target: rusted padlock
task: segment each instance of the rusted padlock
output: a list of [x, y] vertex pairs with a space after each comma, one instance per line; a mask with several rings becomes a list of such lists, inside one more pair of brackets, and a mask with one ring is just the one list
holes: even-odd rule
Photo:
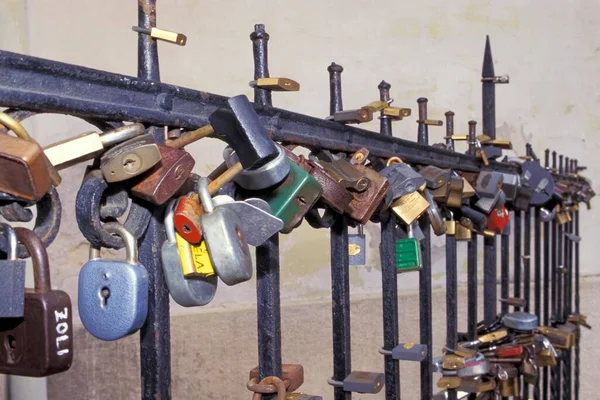
[[[304, 373], [303, 366], [299, 364], [282, 364], [282, 377], [285, 384], [287, 392], [292, 392], [298, 389], [304, 382]], [[258, 366], [250, 371], [249, 376], [250, 380], [256, 379], [257, 381], [259, 378], [259, 368]]]

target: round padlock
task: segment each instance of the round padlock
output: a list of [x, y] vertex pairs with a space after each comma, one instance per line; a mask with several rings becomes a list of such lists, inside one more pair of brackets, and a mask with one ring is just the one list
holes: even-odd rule
[[524, 312], [518, 311], [505, 314], [503, 318], [503, 324], [508, 328], [519, 331], [532, 331], [538, 327], [538, 319], [535, 314]]

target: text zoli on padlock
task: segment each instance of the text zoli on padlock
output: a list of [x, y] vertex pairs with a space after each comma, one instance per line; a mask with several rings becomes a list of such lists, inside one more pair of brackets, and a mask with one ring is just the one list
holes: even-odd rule
[[9, 225], [5, 223], [0, 223], [0, 227], [3, 231], [8, 245], [8, 252], [6, 260], [0, 260], [0, 275], [3, 279], [0, 279], [0, 292], [2, 295], [2, 301], [0, 301], [0, 318], [18, 318], [23, 317], [25, 289], [25, 261], [18, 259], [17, 254], [18, 242], [16, 234], [13, 228]]
[[78, 303], [80, 318], [85, 328], [93, 335], [99, 339], [108, 341], [119, 339], [134, 333], [141, 328], [147, 318], [148, 304], [148, 274], [145, 267], [139, 263], [137, 244], [135, 238], [124, 226], [117, 222], [110, 222], [102, 225], [107, 232], [120, 236], [125, 243], [127, 261], [106, 260], [100, 258], [100, 249], [90, 246], [90, 259], [82, 268], [79, 275], [78, 296]]
[[201, 228], [211, 261], [217, 274], [225, 284], [231, 286], [248, 280], [252, 277], [253, 267], [248, 245], [245, 241], [243, 236], [240, 219], [234, 210], [223, 207], [214, 207], [213, 201], [208, 188], [208, 179], [204, 177], [198, 180], [198, 192], [204, 212], [201, 221]]
[[165, 274], [166, 283], [172, 298], [179, 304], [185, 307], [200, 306], [208, 304], [213, 298], [217, 289], [218, 280], [216, 275], [206, 277], [191, 279], [186, 279], [183, 274], [182, 267], [182, 256], [178, 247], [175, 229], [173, 223], [173, 218], [175, 206], [177, 200], [173, 200], [168, 204], [164, 222], [167, 236], [167, 240], [163, 245], [161, 251], [161, 257]]
[[15, 228], [16, 233], [19, 240], [27, 249], [31, 257], [33, 265], [35, 285], [35, 289], [26, 289], [24, 307], [24, 317], [18, 318], [0, 319], [0, 357], [0, 373], [5, 374], [38, 377], [47, 376], [68, 370], [71, 366], [73, 354], [73, 341], [71, 303], [69, 296], [63, 291], [51, 289], [49, 263], [46, 250], [40, 238], [33, 232], [24, 228]]

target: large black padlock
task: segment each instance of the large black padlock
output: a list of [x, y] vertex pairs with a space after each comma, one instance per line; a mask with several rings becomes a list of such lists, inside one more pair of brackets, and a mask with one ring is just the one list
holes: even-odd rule
[[27, 249], [31, 257], [34, 271], [35, 289], [26, 289], [24, 308], [24, 316], [20, 318], [10, 318], [0, 319], [0, 373], [5, 374], [38, 377], [47, 376], [61, 372], [70, 368], [73, 355], [71, 303], [69, 296], [63, 291], [51, 289], [49, 262], [46, 250], [40, 238], [31, 230], [23, 228], [15, 228], [19, 240]]

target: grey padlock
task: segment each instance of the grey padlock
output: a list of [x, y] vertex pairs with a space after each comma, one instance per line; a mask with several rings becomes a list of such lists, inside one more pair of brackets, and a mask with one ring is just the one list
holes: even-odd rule
[[438, 206], [434, 199], [429, 190], [426, 189], [424, 192], [424, 196], [429, 203], [429, 207], [427, 211], [432, 229], [435, 235], [438, 236], [444, 235], [446, 232], [446, 227], [442, 216]]
[[425, 178], [414, 170], [409, 165], [402, 163], [398, 163], [387, 166], [378, 173], [388, 179], [390, 186], [393, 196], [393, 200], [398, 198], [414, 192], [425, 183]]
[[233, 197], [223, 195], [213, 197], [213, 203], [216, 208], [223, 207], [234, 211], [240, 219], [240, 226], [244, 239], [249, 245], [256, 246], [260, 246], [273, 235], [282, 230], [284, 224], [282, 220], [272, 215], [270, 206], [265, 200], [257, 198], [250, 198], [243, 201], [234, 201]]
[[487, 374], [490, 370], [490, 365], [483, 355], [474, 358], [465, 360], [465, 367], [461, 368], [457, 370], [457, 376], [463, 378], [474, 377], [483, 375]]
[[506, 196], [506, 200], [513, 203], [517, 196], [517, 191], [520, 184], [520, 176], [515, 174], [506, 173], [502, 173], [503, 177], [503, 184], [502, 188]]
[[481, 171], [478, 177], [476, 182], [475, 189], [476, 193], [479, 198], [496, 198], [498, 191], [502, 189], [503, 181], [503, 174], [498, 172], [492, 171]]
[[551, 222], [555, 217], [556, 216], [557, 208], [555, 207], [550, 211], [543, 207], [539, 209], [540, 215], [540, 220], [544, 222]]
[[533, 206], [540, 206], [548, 201], [554, 192], [555, 184], [550, 171], [541, 166], [538, 162], [532, 161], [526, 161], [521, 166], [522, 173], [521, 176], [521, 180], [523, 185], [533, 189], [533, 191], [530, 203]]
[[244, 237], [240, 219], [235, 211], [222, 207], [215, 208], [208, 189], [208, 179], [203, 177], [198, 180], [198, 192], [204, 211], [201, 221], [201, 230], [215, 271], [224, 283], [230, 286], [252, 279], [253, 267], [249, 249]]
[[575, 243], [579, 243], [581, 241], [581, 237], [569, 232], [565, 232], [564, 235], [565, 233], [566, 238]]
[[366, 237], [363, 230], [363, 227], [360, 223], [357, 228], [359, 233], [352, 234], [348, 234], [348, 243], [349, 265], [366, 265], [366, 253], [367, 249], [366, 242]]
[[489, 160], [495, 160], [502, 156], [503, 153], [501, 148], [491, 145], [482, 144], [481, 149]]
[[419, 173], [424, 179], [428, 188], [432, 189], [436, 189], [446, 184], [448, 181], [451, 173], [450, 170], [445, 170], [431, 165], [423, 167], [419, 171]]
[[164, 222], [167, 238], [161, 249], [161, 256], [166, 283], [170, 294], [174, 301], [180, 305], [185, 307], [202, 306], [208, 304], [213, 299], [217, 289], [218, 279], [216, 275], [201, 278], [187, 279], [183, 275], [180, 255], [176, 239], [175, 229], [173, 221], [173, 215], [177, 200], [171, 200], [167, 206], [167, 210]]
[[24, 309], [25, 287], [25, 260], [18, 260], [17, 253], [18, 243], [17, 236], [13, 228], [8, 224], [4, 223], [0, 223], [0, 228], [2, 228], [3, 234], [7, 241], [7, 259], [0, 261], [0, 294], [2, 300], [0, 302], [0, 318], [19, 318], [23, 317]]
[[392, 351], [392, 358], [397, 360], [410, 361], [415, 361], [420, 362], [424, 360], [427, 356], [427, 345], [422, 344], [408, 343], [399, 343]]
[[287, 400], [323, 400], [323, 397], [321, 396], [312, 395], [303, 393], [290, 393], [292, 394], [287, 394], [286, 399]]
[[78, 292], [78, 307], [81, 320], [85, 328], [93, 335], [99, 339], [109, 341], [119, 339], [134, 333], [141, 328], [146, 319], [148, 310], [148, 274], [145, 267], [139, 263], [136, 239], [124, 226], [117, 222], [109, 222], [102, 225], [107, 232], [120, 236], [124, 240], [126, 251], [126, 261], [105, 260], [100, 258], [100, 249], [90, 246], [90, 259], [82, 268], [79, 275]]
[[[249, 190], [261, 190], [281, 183], [288, 175], [290, 171], [290, 165], [283, 149], [277, 146], [278, 154], [274, 159], [255, 169], [244, 169], [234, 177], [234, 181], [243, 188]], [[224, 158], [228, 167], [230, 167], [240, 161], [235, 151], [231, 147], [226, 147], [223, 153]]]
[[343, 390], [347, 392], [363, 393], [376, 394], [380, 392], [384, 385], [385, 382], [384, 373], [378, 373], [362, 371], [353, 371], [343, 380]]
[[520, 331], [532, 331], [539, 326], [537, 317], [535, 314], [524, 312], [518, 311], [514, 312], [508, 313], [503, 316], [503, 324], [508, 328]]
[[495, 206], [498, 201], [500, 195], [499, 193], [501, 192], [497, 192], [497, 197], [492, 198], [488, 197], [482, 197], [477, 200], [474, 205], [486, 214], [489, 214], [493, 210]]

